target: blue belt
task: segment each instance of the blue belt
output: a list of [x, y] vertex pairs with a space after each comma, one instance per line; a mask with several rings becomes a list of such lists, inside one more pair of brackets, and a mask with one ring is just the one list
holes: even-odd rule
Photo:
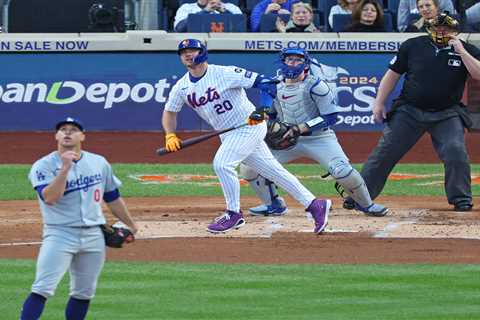
[[[310, 136], [312, 135], [314, 131], [310, 131], [309, 132], [303, 133], [302, 132], [301, 136]], [[330, 127], [326, 127], [321, 129], [315, 130], [316, 131], [323, 131], [321, 132], [327, 131], [331, 128]]]

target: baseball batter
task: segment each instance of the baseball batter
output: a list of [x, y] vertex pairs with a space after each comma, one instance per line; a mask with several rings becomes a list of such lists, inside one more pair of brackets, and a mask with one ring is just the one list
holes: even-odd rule
[[70, 297], [65, 310], [65, 318], [69, 320], [85, 318], [96, 289], [97, 281], [105, 260], [105, 243], [104, 236], [99, 226], [106, 223], [101, 206], [103, 199], [112, 213], [128, 226], [133, 233], [138, 231], [118, 190], [121, 183], [113, 174], [111, 166], [103, 156], [81, 150], [81, 144], [85, 138], [83, 126], [77, 119], [67, 118], [56, 125], [57, 150], [36, 161], [30, 170], [29, 178], [37, 193], [44, 225], [43, 240], [38, 257], [35, 280], [32, 286], [31, 293], [23, 304], [20, 319], [25, 320], [39, 319], [43, 311], [46, 300], [53, 295], [57, 286], [68, 269], [70, 273]]
[[[298, 138], [296, 144], [285, 150], [272, 150], [273, 155], [281, 163], [286, 163], [304, 157], [317, 161], [344, 189], [357, 203], [357, 209], [368, 215], [381, 216], [385, 215], [388, 209], [381, 205], [373, 203], [363, 180], [357, 170], [353, 168], [341, 147], [331, 126], [336, 123], [339, 110], [336, 100], [336, 95], [326, 81], [320, 79], [309, 72], [311, 60], [307, 52], [299, 48], [286, 48], [281, 51], [279, 61], [281, 65], [280, 72], [285, 79], [276, 86], [276, 97], [274, 101], [271, 117], [288, 124], [290, 129], [283, 135], [287, 138], [293, 137]], [[247, 165], [241, 165], [242, 174], [250, 184], [264, 204], [249, 210], [252, 215], [280, 215], [286, 213], [286, 207], [283, 199], [279, 198], [277, 191], [273, 184], [260, 173]]]
[[267, 86], [270, 80], [256, 73], [232, 66], [221, 66], [207, 63], [207, 50], [204, 44], [195, 39], [187, 39], [180, 42], [178, 49], [181, 61], [186, 67], [188, 71], [174, 86], [171, 91], [163, 115], [162, 122], [165, 132], [166, 149], [171, 152], [178, 151], [181, 147], [181, 141], [175, 133], [177, 122], [177, 114], [185, 103], [199, 114], [199, 116], [215, 129], [220, 130], [239, 125], [247, 121], [251, 124], [221, 135], [221, 145], [214, 158], [213, 165], [214, 170], [219, 178], [226, 202], [226, 209], [225, 213], [208, 226], [207, 230], [214, 233], [222, 232], [241, 227], [245, 222], [240, 207], [240, 185], [236, 169], [242, 162], [276, 183], [283, 188], [305, 207], [311, 214], [315, 221], [314, 233], [319, 233], [323, 231], [327, 223], [329, 211], [331, 204], [331, 200], [316, 199], [312, 193], [308, 190], [274, 158], [264, 141], [266, 127], [262, 112], [256, 110], [254, 106], [248, 99], [244, 88]]

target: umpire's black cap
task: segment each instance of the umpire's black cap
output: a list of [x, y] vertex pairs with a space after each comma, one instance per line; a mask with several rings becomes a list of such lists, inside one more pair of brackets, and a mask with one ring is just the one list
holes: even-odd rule
[[55, 127], [55, 128], [57, 132], [60, 128], [62, 126], [66, 124], [71, 124], [75, 126], [81, 130], [83, 132], [85, 131], [84, 128], [83, 124], [77, 119], [71, 117], [67, 117], [67, 118], [62, 120], [57, 123]]

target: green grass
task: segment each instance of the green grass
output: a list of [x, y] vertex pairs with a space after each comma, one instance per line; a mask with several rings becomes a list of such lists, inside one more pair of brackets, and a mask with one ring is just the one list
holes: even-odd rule
[[[142, 184], [131, 177], [132, 175], [149, 174], [157, 174], [161, 175], [170, 174], [214, 175], [211, 164], [167, 164], [113, 164], [114, 171], [124, 184], [121, 190], [123, 197], [136, 197], [143, 196], [148, 197], [180, 195], [191, 196], [198, 195], [203, 196], [223, 194], [219, 186], [200, 186], [196, 183], [148, 184]], [[399, 164], [394, 168], [394, 173], [427, 174], [435, 174], [439, 176], [407, 180], [389, 181], [381, 195], [435, 195], [440, 196], [444, 195], [443, 180], [443, 166], [439, 164]], [[35, 199], [35, 195], [27, 178], [30, 165], [0, 165], [0, 200], [14, 200]], [[336, 195], [332, 180], [324, 180], [317, 178], [326, 172], [317, 165], [311, 164], [288, 164], [287, 169], [298, 176], [307, 176], [301, 180], [315, 195]], [[242, 195], [253, 195], [253, 191], [248, 186], [242, 186]], [[472, 175], [480, 175], [480, 165], [472, 165]], [[474, 194], [480, 193], [480, 186], [473, 185], [472, 189]], [[425, 183], [438, 182], [435, 184], [425, 184]], [[317, 176], [309, 179], [308, 176]], [[355, 166], [360, 169], [360, 165]]]
[[[97, 292], [87, 319], [131, 319], [135, 320], [166, 319], [257, 319], [262, 320], [343, 319], [347, 320], [398, 319], [442, 320], [451, 319], [480, 319], [480, 282], [479, 277], [480, 265], [245, 265], [138, 263], [107, 262], [102, 273]], [[122, 195], [126, 197], [139, 196], [192, 195], [222, 195], [219, 186], [200, 186], [195, 183], [158, 185], [142, 184], [129, 176], [137, 174], [179, 174], [214, 175], [210, 165], [184, 165], [114, 164], [116, 174], [123, 182]], [[35, 262], [30, 260], [12, 260], [0, 259], [0, 319], [18, 319], [19, 311], [34, 278]], [[382, 195], [443, 195], [443, 166], [433, 165], [397, 165], [394, 172], [414, 174], [441, 174], [436, 177], [397, 181], [389, 181]], [[28, 181], [27, 176], [30, 165], [0, 165], [0, 200], [34, 199], [35, 195]], [[55, 296], [49, 299], [42, 319], [53, 320], [64, 319], [63, 314], [68, 294], [68, 274], [59, 286]], [[332, 182], [309, 177], [301, 179], [315, 194], [335, 195]], [[291, 164], [286, 167], [297, 176], [317, 176], [325, 173], [316, 165]], [[472, 174], [480, 173], [480, 165], [472, 165]], [[242, 187], [242, 194], [253, 194], [248, 187]], [[433, 181], [441, 182], [427, 186], [418, 184]], [[479, 193], [479, 186], [473, 186], [474, 195]]]
[[[479, 265], [261, 265], [175, 264], [153, 263], [117, 263], [109, 262], [105, 266], [100, 279], [96, 297], [92, 303], [88, 319], [260, 319], [265, 320], [296, 319], [390, 319], [480, 319]], [[23, 301], [28, 294], [33, 277], [34, 262], [29, 260], [0, 260], [2, 275], [0, 282], [0, 311], [3, 319], [16, 319]], [[68, 293], [68, 276], [65, 276], [55, 296], [49, 300], [42, 319], [61, 319]]]

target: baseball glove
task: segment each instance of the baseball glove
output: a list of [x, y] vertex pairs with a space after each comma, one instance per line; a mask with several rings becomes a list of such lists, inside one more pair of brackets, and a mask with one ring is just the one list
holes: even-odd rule
[[287, 149], [294, 146], [297, 142], [299, 134], [295, 134], [286, 136], [284, 135], [288, 132], [296, 132], [295, 130], [291, 131], [292, 127], [282, 122], [275, 120], [269, 120], [267, 124], [267, 133], [265, 139], [265, 141], [270, 148], [274, 150], [282, 150]]
[[128, 229], [122, 227], [118, 227], [107, 225], [100, 225], [101, 229], [104, 235], [106, 247], [107, 246], [114, 248], [122, 248], [123, 244], [133, 242], [135, 238], [132, 232]]

